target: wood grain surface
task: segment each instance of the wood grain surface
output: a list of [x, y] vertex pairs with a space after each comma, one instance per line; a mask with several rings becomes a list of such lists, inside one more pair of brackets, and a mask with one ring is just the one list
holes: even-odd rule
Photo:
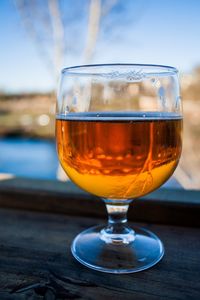
[[[200, 299], [200, 257], [199, 253], [200, 245], [200, 229], [166, 225], [141, 224], [158, 234], [164, 243], [166, 252], [162, 261], [151, 269], [139, 273], [126, 275], [118, 275], [106, 274], [90, 270], [75, 261], [70, 252], [70, 244], [77, 233], [89, 227], [106, 221], [99, 218], [90, 218], [51, 213], [33, 212], [26, 210], [9, 209], [1, 208], [0, 213], [0, 300], [31, 299], [133, 299], [139, 300], [146, 299], [150, 300], [171, 299], [177, 300]], [[33, 285], [32, 289], [28, 288]]]

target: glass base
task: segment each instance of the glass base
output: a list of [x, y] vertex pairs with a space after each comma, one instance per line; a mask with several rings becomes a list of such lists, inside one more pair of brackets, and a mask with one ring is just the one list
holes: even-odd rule
[[132, 239], [129, 243], [125, 242], [120, 243], [113, 239], [112, 241], [104, 237], [104, 226], [97, 226], [88, 229], [80, 233], [74, 240], [71, 247], [72, 254], [79, 262], [88, 267], [103, 272], [121, 274], [138, 272], [150, 268], [160, 261], [164, 254], [164, 248], [162, 243], [156, 235], [145, 229], [137, 227], [132, 227], [134, 234]]

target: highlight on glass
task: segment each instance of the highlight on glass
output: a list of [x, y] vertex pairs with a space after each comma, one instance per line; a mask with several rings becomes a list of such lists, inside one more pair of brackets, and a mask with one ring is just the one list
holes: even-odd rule
[[128, 64], [112, 64], [108, 65], [92, 65], [67, 68], [62, 70], [57, 102], [56, 123], [56, 135], [58, 156], [61, 164], [68, 177], [78, 186], [89, 193], [100, 197], [105, 204], [108, 214], [108, 224], [87, 229], [79, 234], [74, 240], [71, 247], [73, 256], [81, 263], [93, 269], [110, 273], [128, 273], [141, 271], [151, 267], [161, 260], [165, 251], [162, 243], [156, 235], [147, 229], [129, 225], [127, 221], [127, 213], [130, 203], [135, 199], [147, 194], [158, 188], [171, 177], [178, 164], [181, 153], [182, 141], [182, 112], [177, 71], [174, 67], [155, 65]]

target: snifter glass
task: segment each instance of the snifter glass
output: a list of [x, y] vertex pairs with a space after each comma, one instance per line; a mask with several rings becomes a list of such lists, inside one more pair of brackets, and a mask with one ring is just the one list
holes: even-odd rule
[[90, 193], [99, 197], [104, 201], [108, 214], [108, 224], [90, 228], [80, 233], [74, 240], [71, 247], [73, 256], [81, 263], [93, 269], [110, 273], [128, 273], [141, 271], [154, 265], [163, 258], [164, 250], [161, 240], [149, 230], [127, 224], [127, 212], [130, 204], [134, 199], [149, 193], [158, 188], [172, 175], [178, 163], [181, 152], [182, 113], [177, 70], [173, 67], [157, 65], [127, 64], [111, 64], [109, 65], [91, 65], [66, 68], [62, 70], [57, 102], [56, 125], [56, 134], [58, 155], [61, 165], [68, 176], [77, 186]]

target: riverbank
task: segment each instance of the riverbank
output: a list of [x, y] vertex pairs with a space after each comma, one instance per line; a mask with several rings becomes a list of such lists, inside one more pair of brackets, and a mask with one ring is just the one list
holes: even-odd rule
[[[47, 94], [30, 94], [10, 95], [0, 94], [0, 137], [25, 138], [25, 137], [37, 139], [44, 139], [48, 141], [55, 138], [55, 114], [56, 96], [52, 93]], [[179, 164], [178, 170], [175, 174], [177, 181], [181, 183], [185, 188], [192, 189], [200, 189], [200, 158], [199, 154], [200, 140], [199, 138], [200, 134], [200, 101], [197, 97], [198, 93], [194, 95], [190, 93], [190, 88], [183, 90], [184, 123], [183, 138], [183, 150], [181, 160]], [[192, 85], [192, 91], [199, 91], [194, 85]], [[190, 95], [193, 98], [189, 98]]]
[[48, 139], [54, 137], [55, 125], [55, 97], [53, 93], [47, 94], [35, 94], [13, 95], [8, 95], [0, 94], [0, 136], [14, 136], [42, 138]]

